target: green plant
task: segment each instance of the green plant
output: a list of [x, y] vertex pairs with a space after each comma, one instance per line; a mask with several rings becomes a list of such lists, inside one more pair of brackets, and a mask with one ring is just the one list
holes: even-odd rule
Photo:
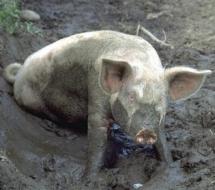
[[19, 0], [0, 0], [0, 24], [8, 33], [13, 34], [19, 31], [29, 32], [29, 33], [33, 34], [37, 34], [42, 35], [42, 33], [40, 29], [34, 25], [33, 24], [32, 22], [25, 21], [21, 21], [20, 17]]
[[29, 22], [25, 21], [24, 24], [24, 30], [25, 30], [30, 33], [32, 34], [36, 34], [40, 36], [42, 36], [42, 32], [41, 29], [36, 26], [31, 22]]
[[17, 0], [0, 0], [0, 24], [5, 30], [11, 34], [12, 34], [18, 29], [20, 21], [19, 14], [20, 12], [18, 8], [18, 4]]

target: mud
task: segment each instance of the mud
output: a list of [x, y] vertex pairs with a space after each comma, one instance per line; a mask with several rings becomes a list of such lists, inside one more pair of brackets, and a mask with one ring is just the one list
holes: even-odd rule
[[[109, 169], [104, 169], [105, 178], [98, 187], [98, 178], [95, 182], [84, 180], [87, 182], [79, 181], [83, 173], [86, 159], [87, 141], [86, 132], [68, 129], [62, 126], [57, 126], [51, 122], [32, 115], [21, 109], [13, 100], [12, 89], [3, 79], [0, 74], [0, 189], [6, 190], [11, 189], [33, 190], [100, 189], [132, 189], [134, 183], [141, 183], [144, 190], [188, 190], [215, 190], [215, 184], [215, 76], [213, 73], [207, 80], [202, 89], [191, 99], [181, 102], [170, 104], [165, 122], [165, 132], [168, 145], [173, 161], [169, 166], [163, 166], [154, 159], [149, 160], [140, 154], [136, 154], [127, 159], [121, 158], [115, 168]], [[176, 47], [173, 49], [168, 49], [152, 42], [147, 36], [142, 36], [155, 46], [165, 66], [170, 67], [174, 65], [187, 65], [197, 68], [215, 70], [215, 0], [209, 0], [179, 0], [159, 0], [145, 1], [139, 0], [135, 1], [129, 0], [97, 0], [90, 2], [86, 0], [54, 0], [44, 1], [22, 0], [22, 8], [31, 9], [39, 13], [42, 21], [34, 24], [43, 29], [43, 37], [23, 33], [10, 36], [0, 29], [0, 63], [1, 73], [3, 68], [11, 62], [23, 62], [28, 55], [46, 45], [60, 38], [79, 32], [102, 29], [112, 29], [132, 34], [136, 34], [136, 28], [138, 23], [143, 25], [159, 38], [163, 39], [163, 29], [167, 36], [167, 41]], [[147, 20], [147, 15], [151, 13], [158, 13], [164, 11], [169, 12], [153, 19]]]

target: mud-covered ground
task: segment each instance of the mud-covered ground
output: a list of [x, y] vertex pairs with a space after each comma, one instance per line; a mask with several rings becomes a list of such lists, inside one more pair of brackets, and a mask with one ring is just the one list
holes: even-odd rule
[[[135, 0], [96, 0], [92, 1], [84, 0], [22, 0], [22, 7], [34, 10], [41, 15], [41, 21], [34, 23], [43, 30], [43, 37], [21, 33], [11, 36], [0, 29], [0, 60], [1, 74], [3, 68], [11, 62], [23, 62], [28, 55], [44, 46], [61, 38], [79, 32], [103, 29], [110, 29], [135, 34], [138, 23], [149, 29], [152, 33], [160, 39], [164, 38], [164, 30], [167, 37], [167, 42], [171, 43], [176, 48], [161, 47], [146, 36], [140, 34], [155, 46], [165, 66], [170, 67], [176, 65], [187, 65], [197, 68], [215, 70], [215, 0]], [[63, 190], [84, 189], [83, 183], [78, 180], [83, 173], [86, 159], [87, 138], [85, 132], [73, 131], [57, 126], [49, 121], [35, 117], [21, 109], [14, 101], [12, 95], [12, 89], [0, 75], [0, 189], [5, 190], [11, 189], [32, 190]], [[128, 160], [124, 159], [119, 160], [117, 168], [106, 171], [107, 176], [107, 185], [101, 188], [108, 189], [132, 189], [132, 185], [136, 183], [143, 183], [143, 190], [215, 190], [215, 75], [212, 74], [198, 93], [190, 99], [183, 102], [170, 103], [165, 123], [165, 133], [173, 161], [165, 170], [154, 171], [156, 163], [152, 160], [152, 165], [144, 166], [144, 158], [137, 156], [132, 157]], [[85, 186], [86, 189], [97, 189], [89, 181], [90, 186]]]

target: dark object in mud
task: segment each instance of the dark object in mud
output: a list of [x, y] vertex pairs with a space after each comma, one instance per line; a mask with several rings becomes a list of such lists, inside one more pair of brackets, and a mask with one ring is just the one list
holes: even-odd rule
[[128, 159], [129, 155], [138, 153], [138, 154], [142, 153], [142, 154], [151, 158], [157, 159], [160, 160], [160, 157], [155, 145], [151, 144], [141, 144], [137, 143], [129, 136], [124, 132], [118, 124], [115, 123], [114, 122], [108, 130], [108, 144], [106, 148], [105, 158], [104, 163], [104, 167], [109, 168], [110, 168], [114, 167], [117, 162], [118, 158], [123, 157]]

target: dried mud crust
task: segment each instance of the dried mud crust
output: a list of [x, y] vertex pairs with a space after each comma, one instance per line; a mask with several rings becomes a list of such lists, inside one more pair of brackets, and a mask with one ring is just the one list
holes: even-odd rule
[[[76, 183], [83, 173], [86, 159], [87, 139], [85, 134], [63, 129], [48, 121], [40, 119], [24, 111], [17, 106], [12, 96], [12, 89], [3, 79], [0, 74], [0, 189], [6, 190], [11, 189], [35, 190], [40, 189], [48, 190], [99, 189], [132, 189], [132, 185], [136, 183], [143, 183], [143, 190], [188, 190], [213, 190], [215, 185], [215, 84], [214, 86], [215, 76], [213, 73], [203, 87], [193, 98], [183, 102], [170, 104], [165, 121], [165, 131], [168, 144], [173, 160], [172, 164], [164, 169], [157, 169], [158, 163], [153, 160], [149, 161], [139, 155], [126, 159], [119, 160], [117, 168], [105, 170], [106, 176], [100, 184], [87, 180]], [[197, 68], [215, 70], [215, 28], [215, 1], [211, 0], [179, 0], [159, 0], [145, 1], [139, 0], [135, 1], [127, 0], [97, 0], [90, 2], [86, 0], [78, 0], [74, 1], [66, 0], [62, 1], [58, 0], [43, 1], [23, 0], [22, 7], [37, 11], [41, 16], [41, 21], [35, 24], [43, 29], [44, 33], [43, 37], [39, 37], [28, 34], [19, 34], [11, 36], [0, 30], [0, 69], [12, 62], [23, 62], [28, 55], [42, 47], [62, 37], [79, 32], [102, 29], [111, 29], [133, 34], [135, 34], [138, 22], [143, 25], [159, 38], [162, 39], [164, 30], [167, 36], [167, 41], [175, 46], [174, 50], [163, 48], [144, 37], [155, 46], [165, 66], [170, 67], [176, 65], [187, 65]], [[169, 12], [152, 17], [148, 15], [158, 15], [163, 11]], [[150, 163], [146, 168], [145, 163]]]

